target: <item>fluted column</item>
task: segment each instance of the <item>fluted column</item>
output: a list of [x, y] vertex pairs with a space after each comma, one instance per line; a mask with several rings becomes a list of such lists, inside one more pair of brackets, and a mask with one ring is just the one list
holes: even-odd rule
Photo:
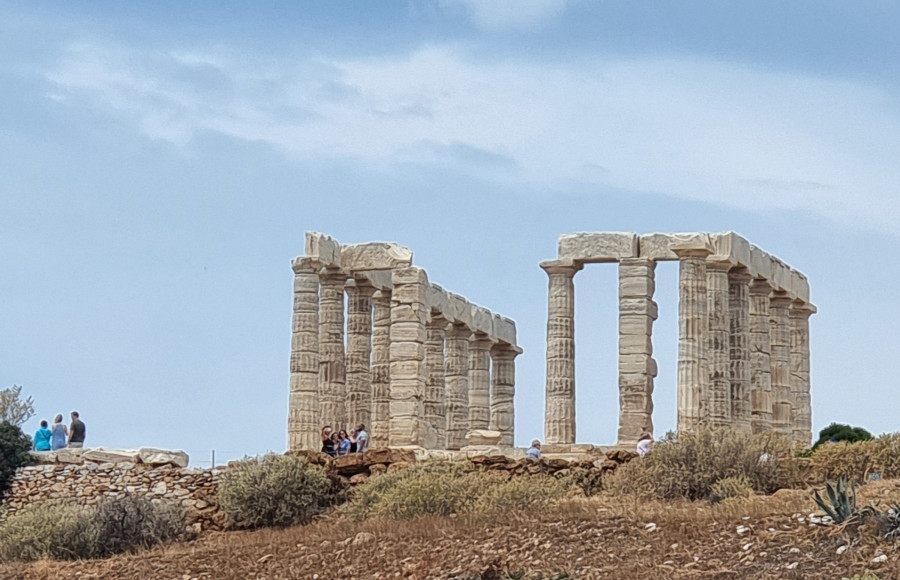
[[573, 276], [584, 266], [577, 263], [543, 262], [541, 266], [549, 276], [548, 304], [545, 409], [545, 444], [574, 444], [576, 435], [575, 399], [574, 286]]
[[711, 253], [708, 249], [693, 248], [673, 250], [679, 257], [679, 344], [677, 386], [678, 392], [678, 411], [677, 428], [679, 432], [693, 430], [702, 422], [708, 411], [704, 408], [704, 396], [708, 387], [707, 360], [707, 341], [708, 325], [706, 257]]
[[470, 342], [469, 349], [469, 430], [482, 429], [488, 429], [490, 422], [490, 350], [494, 342], [484, 334], [476, 333]]
[[792, 300], [785, 292], [775, 291], [770, 298], [770, 337], [772, 380], [772, 411], [773, 415], [772, 424], [773, 429], [788, 436], [792, 436], [792, 429], [791, 378], [790, 374], [791, 356], [791, 329], [789, 308]]
[[706, 419], [709, 425], [715, 427], [731, 426], [731, 392], [729, 340], [730, 327], [729, 288], [728, 273], [732, 266], [730, 262], [715, 259], [713, 255], [706, 261], [707, 275], [707, 308], [708, 312], [707, 357], [708, 389], [705, 395]]
[[729, 344], [731, 407], [732, 425], [737, 431], [751, 431], [751, 414], [750, 341], [750, 309], [749, 286], [751, 278], [746, 268], [731, 269], [728, 276], [730, 321]]
[[445, 375], [447, 424], [446, 422], [447, 448], [453, 450], [459, 449], [466, 445], [465, 436], [468, 430], [469, 420], [469, 381], [468, 377], [469, 359], [469, 343], [472, 333], [470, 329], [461, 323], [454, 323], [447, 328], [445, 338]]
[[447, 442], [446, 427], [447, 423], [445, 397], [445, 330], [448, 324], [446, 319], [441, 315], [433, 314], [426, 327], [426, 339], [425, 343], [426, 353], [427, 379], [425, 389], [424, 412], [425, 419], [434, 431], [436, 439], [436, 449], [445, 449]]
[[390, 427], [389, 442], [391, 446], [404, 446], [411, 445], [429, 447], [428, 429], [424, 420], [424, 393], [427, 374], [425, 360], [425, 327], [427, 314], [426, 297], [428, 279], [423, 269], [416, 267], [394, 269], [392, 273], [393, 291], [391, 300], [390, 393]]
[[652, 326], [657, 317], [657, 306], [653, 299], [655, 288], [655, 261], [644, 258], [622, 259], [619, 263], [619, 331], [618, 354], [619, 412], [618, 445], [634, 445], [644, 433], [653, 433], [652, 423], [654, 378], [657, 373], [657, 365], [652, 356]]
[[750, 301], [750, 372], [751, 394], [751, 425], [753, 433], [765, 432], [772, 428], [772, 389], [770, 333], [770, 310], [769, 306], [771, 287], [767, 280], [754, 279], [749, 287]]
[[290, 450], [307, 449], [318, 450], [320, 446], [319, 433], [321, 428], [319, 410], [318, 380], [319, 370], [319, 270], [321, 265], [318, 261], [308, 258], [298, 258], [292, 261], [292, 268], [294, 272], [294, 294], [291, 349], [288, 425], [288, 446]]
[[372, 296], [373, 314], [372, 361], [371, 367], [372, 395], [373, 402], [371, 419], [367, 429], [371, 440], [370, 447], [387, 447], [389, 442], [390, 396], [390, 350], [391, 290], [379, 290]]
[[515, 359], [522, 350], [504, 343], [496, 343], [491, 350], [492, 364], [492, 382], [490, 398], [490, 429], [501, 432], [500, 445], [506, 447], [514, 447], [514, 435], [515, 413], [514, 405], [515, 387]]
[[373, 401], [370, 366], [373, 324], [372, 317], [372, 296], [376, 290], [365, 279], [347, 282], [346, 288], [348, 299], [347, 342], [347, 424], [351, 429], [362, 423], [370, 427]]
[[346, 387], [344, 341], [344, 286], [348, 275], [339, 270], [327, 269], [320, 274], [321, 294], [319, 316], [319, 378], [320, 424], [330, 425], [337, 429], [346, 427]]
[[790, 311], [791, 331], [791, 384], [792, 406], [792, 442], [807, 447], [811, 444], [812, 438], [810, 384], [810, 354], [809, 331], [809, 316], [815, 312], [815, 307], [808, 303], [800, 301], [793, 301]]

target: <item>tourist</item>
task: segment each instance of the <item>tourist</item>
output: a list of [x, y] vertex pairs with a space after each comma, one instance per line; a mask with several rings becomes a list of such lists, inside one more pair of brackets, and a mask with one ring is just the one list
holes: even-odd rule
[[48, 426], [47, 420], [42, 420], [40, 423], [40, 427], [36, 432], [34, 438], [34, 451], [51, 451], [51, 443], [52, 433]]
[[369, 437], [365, 429], [365, 425], [361, 423], [357, 426], [357, 446], [358, 452], [362, 453], [368, 450]]
[[66, 447], [66, 442], [68, 435], [68, 428], [62, 423], [63, 417], [60, 413], [55, 418], [51, 431], [52, 435], [51, 442], [51, 450], [55, 451]]
[[83, 446], [86, 434], [86, 428], [84, 423], [79, 418], [79, 413], [76, 411], [71, 411], [71, 422], [69, 430], [67, 446], [71, 448], [82, 448]]
[[644, 433], [639, 439], [636, 448], [637, 454], [642, 457], [643, 457], [650, 453], [653, 444], [653, 440], [652, 436], [648, 433]]
[[337, 434], [337, 440], [336, 442], [339, 455], [344, 456], [349, 452], [350, 442], [346, 431], [342, 429]]
[[325, 426], [322, 431], [321, 437], [322, 439], [322, 452], [332, 457], [336, 456], [336, 447], [334, 446], [332, 426]]
[[538, 440], [533, 440], [530, 448], [526, 452], [525, 457], [529, 459], [535, 460], [539, 460], [541, 457], [541, 442]]
[[349, 446], [348, 453], [356, 453], [358, 449], [358, 433], [356, 429], [351, 429], [348, 440], [349, 440]]

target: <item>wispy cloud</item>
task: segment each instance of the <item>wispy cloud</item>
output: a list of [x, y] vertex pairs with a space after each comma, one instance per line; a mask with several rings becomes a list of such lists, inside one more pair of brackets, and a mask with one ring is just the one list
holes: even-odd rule
[[687, 59], [640, 59], [598, 58], [562, 63], [472, 59], [462, 50], [438, 45], [403, 57], [339, 60], [320, 58], [281, 61], [235, 54], [188, 52], [151, 53], [106, 46], [83, 44], [72, 47], [48, 77], [63, 106], [74, 106], [81, 99], [104, 104], [149, 137], [186, 145], [196, 130], [212, 130], [240, 139], [272, 143], [297, 157], [345, 156], [383, 166], [413, 162], [446, 164], [501, 179], [554, 187], [577, 182], [706, 201], [756, 211], [796, 210], [813, 212], [843, 223], [851, 222], [891, 230], [898, 216], [897, 185], [900, 181], [900, 112], [879, 90], [859, 84], [738, 67], [722, 62]]
[[492, 0], [488, 1], [476, 0], [441, 0], [441, 5], [449, 9], [459, 8], [463, 10], [476, 26], [485, 30], [493, 31], [504, 30], [531, 30], [539, 28], [564, 10], [567, 0]]

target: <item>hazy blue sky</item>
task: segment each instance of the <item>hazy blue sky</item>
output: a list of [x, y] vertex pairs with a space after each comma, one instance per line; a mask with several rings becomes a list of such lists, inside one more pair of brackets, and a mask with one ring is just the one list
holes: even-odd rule
[[[814, 430], [836, 421], [860, 424], [875, 432], [897, 430], [896, 303], [900, 165], [900, 7], [893, 2], [650, 2], [433, 0], [418, 2], [158, 2], [0, 3], [0, 386], [19, 384], [35, 398], [40, 420], [78, 408], [88, 426], [89, 445], [184, 447], [200, 466], [214, 448], [221, 459], [285, 448], [292, 295], [291, 257], [302, 254], [305, 230], [323, 231], [346, 243], [386, 240], [408, 246], [434, 282], [516, 320], [524, 354], [518, 360], [517, 443], [542, 436], [547, 279], [538, 262], [555, 257], [558, 234], [580, 231], [736, 231], [808, 275], [819, 312], [811, 321]], [[612, 443], [617, 425], [616, 341], [616, 267], [596, 264], [576, 275], [578, 440]], [[656, 433], [674, 427], [677, 324], [677, 265], [658, 266]]]

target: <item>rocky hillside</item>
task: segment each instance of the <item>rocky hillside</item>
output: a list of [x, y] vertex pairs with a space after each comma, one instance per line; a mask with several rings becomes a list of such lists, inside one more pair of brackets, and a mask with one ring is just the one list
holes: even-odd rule
[[[867, 580], [900, 578], [900, 551], [895, 543], [879, 540], [867, 527], [811, 525], [809, 515], [816, 509], [807, 492], [786, 490], [769, 497], [761, 496], [714, 505], [701, 502], [639, 502], [610, 497], [574, 498], [552, 508], [539, 511], [423, 519], [410, 522], [372, 521], [358, 523], [334, 514], [307, 526], [288, 529], [209, 534], [194, 542], [101, 561], [0, 565], [0, 577], [11, 579], [190, 579], [397, 578], [498, 578], [733, 579], [834, 579], [859, 577]], [[883, 481], [865, 486], [860, 501], [886, 505], [900, 499], [900, 481]]]

